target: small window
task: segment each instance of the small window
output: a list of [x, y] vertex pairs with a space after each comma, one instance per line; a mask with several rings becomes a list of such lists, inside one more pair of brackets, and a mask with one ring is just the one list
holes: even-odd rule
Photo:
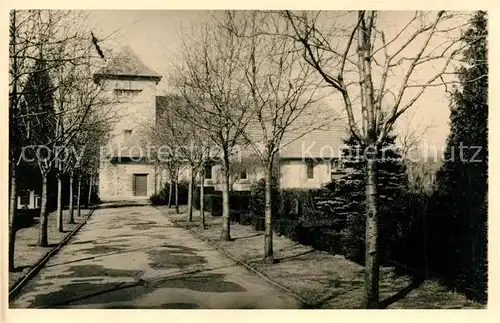
[[141, 92], [141, 90], [129, 89], [115, 89], [114, 92], [117, 97], [122, 99], [131, 98], [135, 96], [139, 93]]
[[132, 130], [128, 129], [126, 130], [124, 130], [124, 135], [125, 139], [129, 139], [130, 138], [132, 134]]
[[244, 170], [240, 172], [239, 178], [245, 180], [247, 179], [247, 174], [246, 170]]
[[212, 165], [210, 164], [206, 165], [205, 166], [205, 179], [212, 179]]
[[309, 179], [313, 179], [314, 177], [314, 166], [315, 166], [313, 161], [308, 161], [307, 164], [307, 178]]
[[23, 191], [19, 193], [20, 199], [20, 204], [23, 205], [29, 205], [30, 203], [30, 191]]

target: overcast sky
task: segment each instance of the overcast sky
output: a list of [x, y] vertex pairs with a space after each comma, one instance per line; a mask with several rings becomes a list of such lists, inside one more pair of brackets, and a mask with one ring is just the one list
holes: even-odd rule
[[[130, 46], [147, 65], [162, 75], [167, 75], [172, 72], [171, 63], [178, 59], [183, 37], [182, 36], [183, 31], [187, 33], [192, 26], [198, 24], [208, 16], [206, 11], [190, 11], [156, 10], [140, 11], [123, 10], [119, 11], [91, 11], [89, 18], [89, 25], [98, 38], [113, 35], [103, 43], [104, 50], [107, 46], [117, 49], [126, 45]], [[432, 125], [425, 135], [424, 139], [429, 146], [443, 147], [449, 131], [449, 103], [443, 88], [430, 88], [419, 100], [408, 114], [398, 124], [399, 129], [407, 128], [415, 130]], [[386, 14], [385, 19], [394, 25], [408, 17], [407, 13], [394, 11]], [[168, 89], [168, 84], [166, 76], [158, 86], [160, 93]]]

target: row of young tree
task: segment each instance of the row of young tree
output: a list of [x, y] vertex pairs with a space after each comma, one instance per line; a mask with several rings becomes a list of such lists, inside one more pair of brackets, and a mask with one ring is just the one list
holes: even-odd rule
[[[85, 16], [78, 12], [49, 10], [12, 10], [10, 14], [9, 35], [9, 155], [10, 184], [9, 217], [9, 270], [15, 269], [14, 255], [16, 232], [16, 224], [19, 178], [26, 174], [17, 173], [29, 168], [38, 168], [41, 180], [40, 227], [39, 231], [38, 246], [48, 247], [48, 191], [51, 187], [47, 185], [49, 175], [54, 174], [57, 178], [57, 228], [62, 233], [64, 229], [62, 192], [65, 177], [69, 178], [69, 215], [66, 223], [74, 223], [74, 210], [80, 210], [82, 178], [89, 178], [89, 189], [92, 190], [92, 180], [97, 172], [99, 160], [99, 146], [105, 143], [112, 115], [106, 111], [106, 100], [101, 94], [102, 90], [100, 86], [93, 82], [92, 74], [99, 60], [93, 54], [95, 49], [90, 37], [90, 31], [84, 27]], [[74, 182], [77, 182], [77, 200], [74, 201]], [[36, 178], [30, 178], [29, 181], [36, 183]]]
[[[487, 79], [486, 60], [476, 55], [485, 55], [486, 31], [471, 36], [471, 31], [464, 33], [467, 28], [478, 28], [473, 22], [486, 17], [480, 12], [471, 20], [469, 15], [444, 11], [405, 13], [405, 23], [389, 24], [390, 15], [374, 11], [339, 12], [248, 11], [216, 13], [209, 22], [198, 28], [198, 33], [184, 43], [181, 60], [171, 80], [183, 102], [161, 118], [155, 132], [158, 143], [172, 145], [167, 163], [178, 165], [187, 161], [192, 170], [190, 189], [191, 197], [195, 171], [200, 171], [203, 188], [203, 165], [215, 156], [219, 159], [223, 175], [223, 206], [221, 240], [231, 240], [229, 221], [229, 187], [233, 155], [238, 144], [252, 148], [266, 173], [264, 261], [273, 263], [272, 227], [273, 211], [272, 178], [276, 178], [276, 157], [280, 149], [292, 140], [296, 140], [312, 129], [322, 127], [323, 122], [310, 118], [315, 121], [304, 125], [301, 116], [315, 113], [315, 106], [328, 88], [327, 98], [342, 105], [350, 140], [363, 151], [362, 180], [358, 189], [364, 191], [365, 225], [364, 251], [365, 283], [364, 308], [379, 307], [379, 271], [380, 261], [379, 224], [380, 202], [378, 161], [382, 147], [393, 139], [391, 135], [399, 118], [413, 107], [427, 90], [436, 87], [456, 86], [455, 105], [465, 101], [461, 87], [468, 87], [470, 83]], [[486, 101], [477, 90], [466, 91], [470, 101], [479, 100], [484, 107]], [[458, 67], [465, 64], [481, 65], [483, 69], [474, 70], [473, 76], [463, 76], [470, 72]], [[485, 210], [484, 189], [478, 200]], [[185, 147], [187, 142], [196, 143], [184, 152], [178, 146]], [[479, 42], [483, 54], [472, 53]], [[486, 127], [484, 118], [476, 122], [478, 127]], [[192, 220], [192, 199], [190, 199], [188, 217]], [[210, 155], [212, 145], [217, 147], [215, 155]], [[456, 172], [448, 178], [464, 177]], [[290, 140], [285, 134], [298, 134]], [[468, 122], [469, 116], [463, 116], [463, 122]], [[487, 169], [482, 163], [481, 170]]]
[[[381, 223], [379, 241], [382, 258], [401, 261], [419, 271], [422, 277], [438, 277], [446, 284], [465, 293], [470, 298], [487, 303], [488, 263], [487, 259], [488, 151], [487, 135], [488, 107], [487, 23], [486, 12], [478, 12], [471, 18], [469, 27], [463, 34], [463, 41], [469, 45], [461, 58], [463, 64], [457, 71], [460, 84], [449, 91], [451, 113], [450, 118], [450, 133], [442, 156], [431, 156], [427, 159], [413, 160], [416, 156], [399, 161], [391, 150], [386, 151], [386, 160], [379, 161], [378, 186], [378, 198]], [[364, 200], [360, 195], [360, 188], [365, 180], [362, 166], [359, 161], [348, 159], [346, 165], [352, 172], [336, 185], [336, 193], [343, 198], [342, 211], [360, 215], [364, 206]], [[351, 218], [353, 248], [354, 252], [360, 250], [364, 240], [360, 233], [365, 224], [362, 217]], [[390, 136], [383, 145], [386, 149], [395, 143]], [[356, 144], [352, 139], [346, 143], [351, 147]], [[404, 140], [408, 144], [415, 140]], [[406, 153], [403, 148], [399, 153]]]

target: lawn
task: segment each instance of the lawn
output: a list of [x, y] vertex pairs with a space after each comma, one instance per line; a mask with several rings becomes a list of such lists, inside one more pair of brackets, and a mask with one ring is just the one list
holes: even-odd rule
[[[17, 230], [16, 237], [15, 251], [14, 258], [15, 270], [9, 273], [9, 290], [20, 279], [53, 248], [59, 244], [65, 237], [73, 231], [80, 222], [88, 213], [90, 209], [81, 209], [81, 217], [77, 217], [75, 212], [75, 224], [68, 224], [64, 223], [64, 232], [57, 231], [56, 212], [49, 213], [48, 218], [48, 237], [49, 247], [40, 247], [36, 245], [38, 240], [39, 226], [39, 216], [35, 217], [33, 222], [25, 221], [25, 226]], [[68, 214], [68, 210], [63, 210], [63, 216], [66, 222]]]
[[[275, 253], [275, 257], [279, 259], [279, 263], [273, 264], [265, 264], [261, 261], [263, 250], [263, 232], [255, 231], [252, 226], [245, 226], [235, 223], [231, 223], [231, 235], [234, 241], [227, 242], [219, 240], [221, 227], [221, 217], [213, 217], [209, 214], [206, 215], [207, 229], [201, 230], [199, 224], [199, 211], [194, 211], [193, 222], [188, 222], [184, 207], [181, 214], [175, 214], [174, 210], [161, 206], [160, 210], [178, 224], [187, 227], [194, 232], [233, 256], [248, 264], [275, 282], [287, 288], [304, 299], [314, 308], [337, 309], [348, 309], [359, 308], [362, 300], [364, 284], [363, 278], [364, 270], [363, 266], [348, 260], [340, 255], [334, 255], [299, 244], [285, 237], [275, 235], [273, 241]], [[380, 267], [380, 296], [382, 307], [393, 309], [446, 309], [465, 308], [476, 309], [485, 308], [485, 305], [473, 301], [458, 293], [448, 290], [445, 286], [434, 280], [414, 280], [410, 275], [398, 275], [393, 267]]]

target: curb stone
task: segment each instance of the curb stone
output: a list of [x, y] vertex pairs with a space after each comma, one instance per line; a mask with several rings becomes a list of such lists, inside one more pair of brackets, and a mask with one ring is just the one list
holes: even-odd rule
[[23, 276], [18, 279], [9, 290], [9, 302], [15, 300], [19, 293], [22, 289], [43, 267], [48, 261], [51, 257], [58, 253], [61, 248], [68, 243], [71, 238], [86, 224], [88, 220], [96, 209], [97, 208], [92, 208], [89, 212], [77, 226], [76, 228], [69, 233], [53, 248], [46, 253], [39, 259], [37, 263], [30, 267]]
[[150, 204], [137, 204], [131, 203], [129, 204], [118, 204], [102, 205], [98, 205], [94, 208], [97, 209], [106, 209], [117, 208], [134, 207], [138, 207], [153, 206]]
[[[288, 288], [284, 286], [273, 280], [263, 273], [241, 259], [229, 253], [214, 243], [210, 239], [206, 238], [198, 233], [187, 226], [181, 224], [172, 219], [168, 219], [176, 226], [182, 228], [190, 232], [197, 238], [203, 241], [212, 247], [220, 252], [225, 256], [246, 269], [259, 277], [265, 281], [271, 284], [301, 302], [304, 308], [308, 308], [313, 309], [314, 305], [299, 295]], [[170, 218], [168, 215], [164, 214], [166, 217]]]

